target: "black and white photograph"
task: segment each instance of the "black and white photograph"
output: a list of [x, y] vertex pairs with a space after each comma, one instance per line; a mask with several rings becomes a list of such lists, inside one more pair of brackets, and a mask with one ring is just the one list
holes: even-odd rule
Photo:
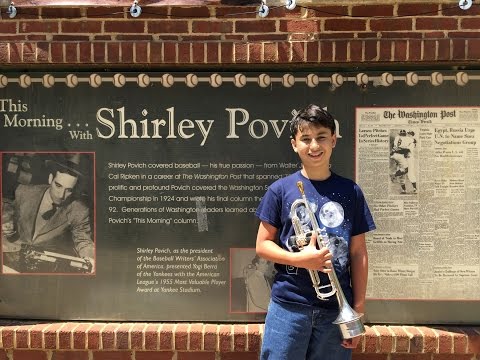
[[417, 172], [418, 165], [417, 162], [417, 136], [415, 130], [403, 128], [401, 129], [392, 129], [390, 132], [390, 177], [391, 183], [390, 190], [393, 194], [408, 195], [413, 195], [418, 193]]
[[94, 204], [94, 153], [2, 153], [2, 215], [1, 219], [2, 235], [2, 274], [81, 274], [90, 275], [95, 273]]
[[243, 249], [232, 249], [231, 254], [231, 312], [262, 313], [267, 311], [268, 305], [270, 300], [271, 286], [275, 274], [275, 270], [272, 262], [266, 260], [256, 255], [254, 248], [245, 248]]

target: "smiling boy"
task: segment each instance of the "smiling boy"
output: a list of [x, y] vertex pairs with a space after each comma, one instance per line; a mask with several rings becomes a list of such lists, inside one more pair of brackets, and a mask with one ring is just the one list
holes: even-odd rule
[[[290, 122], [291, 146], [301, 159], [302, 169], [273, 183], [268, 189], [255, 214], [260, 220], [256, 243], [257, 255], [275, 263], [277, 273], [272, 288], [271, 299], [266, 317], [261, 359], [282, 360], [346, 360], [351, 358], [351, 350], [357, 346], [360, 337], [343, 340], [338, 326], [331, 323], [338, 317], [338, 304], [335, 295], [326, 300], [318, 300], [307, 269], [320, 271], [322, 284], [329, 284], [327, 272], [335, 270], [348, 303], [359, 313], [364, 313], [368, 268], [368, 258], [364, 234], [376, 228], [362, 192], [357, 184], [332, 172], [330, 168], [330, 159], [337, 142], [334, 117], [317, 105], [310, 105], [298, 113]], [[291, 205], [301, 196], [297, 187], [297, 181], [302, 181], [308, 202], [312, 204], [318, 223], [326, 228], [328, 236], [344, 239], [347, 250], [338, 252], [321, 245], [317, 247], [316, 236], [312, 236], [311, 243], [298, 252], [289, 251], [288, 239], [294, 234], [291, 216]]]

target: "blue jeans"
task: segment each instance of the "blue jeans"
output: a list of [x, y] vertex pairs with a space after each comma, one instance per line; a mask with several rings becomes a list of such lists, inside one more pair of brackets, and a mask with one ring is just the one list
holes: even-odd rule
[[338, 325], [332, 323], [338, 315], [338, 310], [313, 309], [302, 305], [279, 303], [271, 300], [265, 322], [265, 329], [260, 360], [351, 360], [352, 350], [341, 346], [342, 338]]

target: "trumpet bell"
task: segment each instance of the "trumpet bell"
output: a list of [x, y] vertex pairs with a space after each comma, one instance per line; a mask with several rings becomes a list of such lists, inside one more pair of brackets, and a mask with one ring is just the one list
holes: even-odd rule
[[356, 337], [365, 333], [365, 328], [363, 323], [361, 319], [364, 314], [358, 314], [352, 309], [348, 305], [348, 308], [343, 308], [336, 320], [333, 323], [338, 325], [343, 339], [348, 339]]

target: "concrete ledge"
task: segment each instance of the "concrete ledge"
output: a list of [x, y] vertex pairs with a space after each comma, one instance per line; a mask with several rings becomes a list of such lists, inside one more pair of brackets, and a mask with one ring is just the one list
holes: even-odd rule
[[[210, 360], [258, 359], [263, 333], [263, 324], [217, 324], [195, 323], [103, 323], [75, 322], [31, 323], [8, 323], [0, 324], [0, 360], [93, 360], [107, 359], [112, 360], [187, 359]], [[353, 356], [357, 360], [401, 360], [405, 359], [426, 360], [480, 360], [480, 327], [459, 327], [396, 326], [374, 325], [367, 326], [367, 330]]]

